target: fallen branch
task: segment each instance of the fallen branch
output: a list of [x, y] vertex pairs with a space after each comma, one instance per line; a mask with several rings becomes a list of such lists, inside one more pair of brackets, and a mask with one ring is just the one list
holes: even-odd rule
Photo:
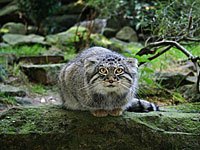
[[[150, 60], [150, 61], [160, 56], [171, 49], [173, 47], [175, 47], [187, 56], [189, 60], [191, 60], [193, 62], [197, 72], [197, 82], [196, 87], [198, 88], [196, 88], [198, 93], [200, 93], [199, 85], [200, 79], [200, 64], [198, 62], [200, 59], [200, 57], [193, 56], [188, 50], [176, 41], [167, 40], [164, 40], [160, 41], [148, 44], [148, 45], [140, 50], [136, 55], [142, 56], [143, 55], [152, 54], [156, 54], [152, 56], [147, 59]], [[162, 46], [166, 47], [165, 48], [159, 52], [157, 54], [156, 51]], [[145, 63], [146, 62], [141, 62], [139, 65], [139, 66]], [[151, 49], [156, 48], [153, 50]]]

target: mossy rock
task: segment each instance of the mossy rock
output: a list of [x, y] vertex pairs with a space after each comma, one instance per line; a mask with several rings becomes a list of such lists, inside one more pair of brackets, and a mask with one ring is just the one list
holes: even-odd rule
[[120, 117], [111, 117], [98, 118], [94, 117], [88, 112], [73, 111], [65, 110], [58, 106], [43, 106], [39, 107], [14, 108], [0, 114], [0, 139], [1, 150], [16, 149], [68, 149], [130, 149], [139, 150], [162, 149], [166, 150], [179, 149], [190, 149], [195, 150], [200, 149], [200, 117], [199, 113], [188, 113], [171, 111], [165, 112], [136, 113], [126, 112]]
[[161, 149], [165, 150], [180, 149], [190, 149], [195, 150], [200, 149], [200, 116], [198, 113], [168, 112], [161, 112], [139, 113], [125, 112], [121, 117], [108, 117], [100, 118], [94, 117], [88, 112], [73, 111], [65, 110], [58, 106], [43, 106], [39, 107], [14, 108], [0, 114], [0, 140], [1, 150], [16, 149], [53, 149], [110, 149], [129, 149], [140, 150]]
[[71, 43], [77, 42], [79, 41], [79, 37], [78, 39], [77, 34], [81, 36], [83, 36], [84, 41], [87, 37], [88, 31], [86, 28], [82, 27], [78, 27], [78, 29], [75, 25], [75, 27], [72, 27], [69, 29], [67, 31], [52, 35], [50, 35], [46, 36], [46, 39], [47, 43], [52, 44], [63, 44], [65, 45]]

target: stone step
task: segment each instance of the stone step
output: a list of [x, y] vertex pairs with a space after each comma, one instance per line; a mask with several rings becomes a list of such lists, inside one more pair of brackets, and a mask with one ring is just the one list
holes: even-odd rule
[[57, 83], [58, 79], [58, 75], [61, 68], [64, 64], [39, 64], [41, 65], [33, 64], [24, 64], [20, 66], [20, 68], [27, 76], [29, 80], [33, 82], [42, 84], [47, 85], [53, 85]]

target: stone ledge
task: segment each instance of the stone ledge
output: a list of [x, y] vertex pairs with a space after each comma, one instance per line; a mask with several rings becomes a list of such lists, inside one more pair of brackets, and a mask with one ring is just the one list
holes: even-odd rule
[[162, 149], [194, 149], [192, 150], [200, 149], [200, 117], [199, 113], [187, 113], [171, 111], [173, 112], [161, 112], [139, 113], [125, 112], [121, 117], [111, 117], [97, 118], [92, 116], [89, 112], [71, 111], [64, 110], [58, 106], [44, 106], [40, 107], [15, 108], [0, 114], [0, 144], [2, 150], [6, 149], [41, 149], [39, 150], [48, 149], [112, 149], [130, 149], [139, 150]]

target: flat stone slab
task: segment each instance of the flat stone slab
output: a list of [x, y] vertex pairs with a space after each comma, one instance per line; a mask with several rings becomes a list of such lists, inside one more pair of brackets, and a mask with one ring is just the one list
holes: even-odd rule
[[47, 85], [48, 84], [53, 84], [57, 83], [58, 79], [58, 74], [61, 68], [64, 64], [44, 64], [40, 65], [36, 64], [23, 64], [25, 65], [21, 65], [20, 68], [27, 76], [30, 81], [38, 83]]
[[23, 97], [27, 95], [26, 91], [23, 89], [19, 87], [15, 87], [10, 85], [0, 84], [0, 92], [7, 96], [16, 96]]
[[15, 34], [11, 34], [9, 33], [2, 36], [3, 41], [11, 45], [27, 44], [34, 43], [34, 44], [38, 44], [47, 45], [47, 44], [44, 40], [46, 39], [42, 36], [33, 34], [27, 35]]
[[[165, 109], [166, 112], [135, 113], [131, 112], [125, 112], [122, 116], [114, 117], [109, 116], [107, 117], [99, 118], [92, 116], [89, 112], [73, 111], [65, 110], [58, 106], [44, 106], [41, 107], [14, 108], [0, 114], [0, 140], [1, 150], [14, 149], [41, 149], [39, 150], [48, 149], [109, 149], [113, 150], [120, 149], [148, 150], [155, 149], [171, 150], [178, 149], [196, 150], [200, 149], [200, 116], [199, 112], [189, 113], [183, 111], [183, 110], [172, 108]], [[194, 109], [198, 111], [200, 105], [198, 102], [197, 105]]]

